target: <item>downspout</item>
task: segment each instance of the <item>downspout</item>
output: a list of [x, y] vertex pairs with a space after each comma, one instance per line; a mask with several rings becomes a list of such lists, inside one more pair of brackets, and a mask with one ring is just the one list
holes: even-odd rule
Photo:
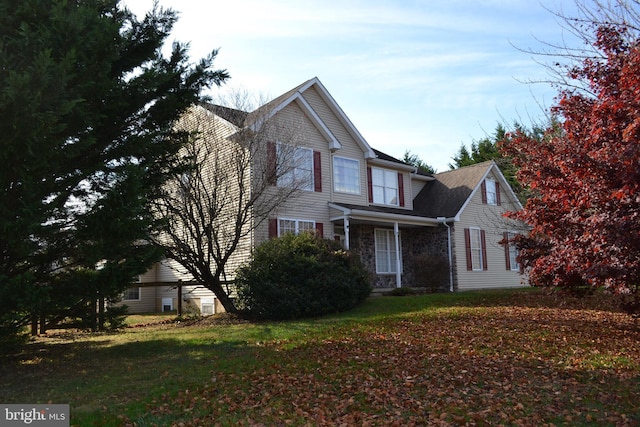
[[396, 221], [394, 224], [394, 232], [395, 244], [396, 252], [395, 250], [396, 258], [396, 287], [399, 288], [401, 287], [401, 269], [400, 252], [401, 250], [399, 244], [399, 231], [398, 224]]
[[345, 250], [349, 250], [350, 248], [350, 227], [349, 220], [348, 216], [345, 215], [343, 220], [344, 222], [345, 242]]
[[441, 223], [447, 227], [448, 252], [449, 266], [449, 276], [450, 292], [454, 292], [453, 277], [452, 253], [451, 234], [451, 228], [447, 223], [445, 217], [437, 217], [437, 222]]

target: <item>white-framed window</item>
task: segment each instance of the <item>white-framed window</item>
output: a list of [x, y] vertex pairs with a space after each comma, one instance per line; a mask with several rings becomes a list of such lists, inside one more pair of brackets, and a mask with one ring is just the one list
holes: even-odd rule
[[390, 229], [375, 229], [374, 233], [375, 247], [376, 273], [381, 274], [395, 274], [397, 271], [397, 265], [396, 260], [399, 256], [402, 271], [402, 257], [400, 240], [400, 236], [398, 236], [398, 242], [400, 247], [400, 251], [396, 246], [394, 230]]
[[518, 234], [514, 232], [507, 232], [507, 239], [508, 239], [506, 243], [508, 252], [508, 269], [512, 271], [520, 271], [520, 266], [518, 260], [518, 255], [519, 253], [518, 249], [514, 243], [512, 243], [512, 239]]
[[313, 232], [316, 226], [315, 221], [302, 220], [294, 219], [290, 219], [280, 218], [278, 221], [278, 236], [282, 236], [288, 233], [298, 234], [302, 232], [309, 231]]
[[173, 311], [173, 298], [162, 298], [162, 312], [169, 312]]
[[360, 194], [360, 164], [358, 160], [335, 156], [333, 157], [334, 177], [334, 191], [339, 192], [353, 194]]
[[483, 270], [483, 256], [482, 237], [481, 228], [471, 228], [469, 230], [471, 259], [472, 271], [479, 271]]
[[487, 204], [493, 205], [497, 205], [498, 201], [496, 181], [492, 179], [486, 179], [485, 182], [486, 192], [486, 196]]
[[303, 190], [314, 191], [314, 177], [313, 150], [308, 148], [300, 147], [293, 147], [279, 143], [277, 146], [278, 153], [277, 155], [279, 159], [283, 159], [283, 165], [284, 171], [277, 181], [278, 186], [291, 188], [296, 187]]
[[212, 297], [203, 297], [205, 298], [201, 298], [201, 314], [204, 315], [210, 315], [214, 314], [215, 309], [214, 308], [214, 303], [215, 305], [214, 298]]
[[178, 190], [180, 197], [183, 201], [187, 199], [191, 192], [191, 176], [188, 172], [184, 172], [180, 175], [178, 187]]
[[372, 167], [371, 170], [373, 203], [395, 206], [399, 206], [398, 176], [398, 172], [380, 168]]
[[126, 289], [123, 295], [123, 300], [140, 300], [140, 287], [133, 287]]

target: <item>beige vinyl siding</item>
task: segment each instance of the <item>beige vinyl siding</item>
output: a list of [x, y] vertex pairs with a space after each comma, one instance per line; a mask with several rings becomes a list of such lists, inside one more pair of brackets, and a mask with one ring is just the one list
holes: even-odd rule
[[[312, 122], [305, 116], [300, 108], [296, 103], [292, 103], [276, 114], [275, 119], [286, 121], [298, 119], [298, 129], [300, 133], [299, 146], [320, 152], [322, 187], [322, 192], [300, 190], [285, 203], [279, 207], [272, 213], [271, 218], [284, 218], [322, 222], [325, 236], [333, 236], [333, 229], [329, 220], [329, 211], [328, 204], [331, 200], [333, 188], [332, 163], [330, 158], [329, 141], [323, 136]], [[255, 243], [258, 244], [268, 238], [268, 221], [264, 221], [255, 233]], [[364, 164], [361, 150], [352, 150], [351, 156], [345, 154], [344, 157], [355, 158], [359, 155], [360, 165]], [[347, 199], [352, 201], [354, 196], [350, 195]], [[341, 156], [346, 150], [339, 150]], [[362, 176], [362, 165], [360, 175]]]
[[[156, 295], [156, 287], [152, 286], [141, 286], [139, 289], [140, 300], [123, 300], [113, 304], [117, 307], [125, 305], [128, 307], [128, 314], [150, 313], [155, 312], [156, 302], [155, 303]], [[129, 287], [136, 287], [138, 284], [133, 284]]]
[[412, 210], [413, 208], [412, 184], [409, 172], [399, 171], [403, 177], [403, 190], [404, 206], [399, 206], [397, 207]]
[[[218, 160], [222, 165], [234, 165], [236, 161], [234, 152], [239, 148], [237, 144], [226, 137], [236, 131], [235, 127], [223, 120], [215, 117], [214, 124], [214, 132], [211, 136], [217, 142], [216, 149], [219, 157]], [[235, 220], [238, 210], [242, 208], [238, 205], [240, 198], [240, 181], [231, 181], [229, 186], [222, 191], [225, 195], [225, 203], [219, 219], [215, 221], [215, 227], [231, 227], [235, 226]], [[235, 272], [239, 265], [248, 258], [251, 248], [251, 234], [249, 233], [244, 239], [239, 242], [238, 246], [225, 266], [225, 271], [222, 278], [224, 280], [233, 280]], [[246, 170], [243, 183], [245, 189], [251, 188], [251, 182], [252, 170]], [[201, 290], [199, 292], [204, 292], [204, 297], [212, 297], [213, 295], [209, 290], [205, 292]], [[264, 155], [266, 159], [266, 147], [264, 147]], [[215, 171], [211, 170], [207, 173], [212, 173]], [[235, 232], [230, 231], [232, 236]], [[260, 169], [261, 165], [255, 168]], [[246, 224], [245, 228], [250, 226]]]
[[152, 265], [150, 269], [146, 272], [143, 274], [139, 276], [139, 280], [138, 283], [143, 283], [141, 284], [150, 283], [154, 283], [158, 281], [157, 277], [158, 271], [158, 264], [157, 263], [153, 265]]
[[[503, 233], [513, 227], [502, 215], [505, 211], [514, 209], [513, 204], [509, 202], [509, 198], [501, 184], [500, 188], [502, 205], [498, 206], [483, 204], [480, 188], [473, 195], [460, 217], [460, 221], [455, 223], [453, 237], [455, 241], [455, 254], [457, 262], [457, 268], [458, 290], [466, 290], [492, 288], [503, 288], [524, 286], [524, 277], [516, 271], [506, 270], [505, 247], [499, 243], [503, 238]], [[464, 228], [476, 227], [485, 231], [487, 262], [488, 269], [484, 271], [468, 271], [466, 261], [466, 250], [464, 234]], [[489, 179], [496, 179], [492, 174]]]
[[157, 264], [157, 282], [162, 283], [170, 283], [177, 282], [181, 280], [185, 282], [193, 280], [193, 278], [180, 264], [173, 260], [166, 259]]
[[411, 179], [411, 194], [412, 206], [413, 204], [413, 199], [416, 199], [415, 198], [425, 185], [427, 183], [424, 181], [415, 179]]
[[[311, 88], [302, 93], [305, 99], [329, 129], [342, 146], [334, 155], [351, 159], [358, 160], [360, 167], [360, 194], [358, 195], [333, 192], [333, 159], [327, 164], [328, 168], [327, 173], [323, 172], [323, 177], [330, 179], [330, 185], [326, 188], [333, 193], [333, 201], [339, 203], [347, 203], [365, 205], [367, 204], [366, 162], [363, 151], [352, 135], [320, 96], [315, 88]], [[329, 155], [328, 142], [325, 142], [322, 150], [324, 160], [324, 155]]]

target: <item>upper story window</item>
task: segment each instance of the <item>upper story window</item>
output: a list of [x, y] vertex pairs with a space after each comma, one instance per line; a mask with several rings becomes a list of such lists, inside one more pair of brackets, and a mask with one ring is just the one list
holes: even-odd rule
[[360, 166], [358, 160], [350, 159], [336, 156], [333, 158], [334, 176], [334, 191], [339, 192], [353, 194], [360, 194]]
[[500, 194], [500, 190], [499, 183], [492, 179], [487, 178], [483, 181], [481, 186], [482, 196], [482, 201], [484, 204], [497, 205], [501, 205]]
[[277, 158], [282, 159], [284, 172], [278, 178], [277, 185], [283, 187], [296, 187], [303, 190], [314, 191], [314, 161], [313, 150], [307, 148], [286, 146], [282, 144], [277, 145], [278, 152]]
[[373, 167], [372, 166], [371, 173], [372, 199], [373, 203], [397, 206], [399, 205], [399, 184], [398, 173], [395, 171]]

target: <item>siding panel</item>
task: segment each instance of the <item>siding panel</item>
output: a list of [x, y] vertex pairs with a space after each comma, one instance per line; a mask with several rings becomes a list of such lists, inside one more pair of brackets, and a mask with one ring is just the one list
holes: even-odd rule
[[[452, 238], [454, 240], [455, 256], [457, 260], [457, 276], [458, 290], [466, 290], [490, 288], [504, 288], [525, 286], [524, 277], [516, 271], [505, 270], [505, 246], [500, 243], [503, 239], [505, 230], [510, 230], [509, 222], [501, 215], [509, 209], [515, 209], [512, 204], [504, 202], [509, 199], [503, 194], [501, 198], [502, 204], [499, 206], [483, 204], [482, 189], [478, 188], [461, 216], [459, 222], [455, 223]], [[465, 235], [465, 228], [478, 227], [484, 231], [487, 270], [481, 271], [468, 271], [465, 262], [467, 258]]]

